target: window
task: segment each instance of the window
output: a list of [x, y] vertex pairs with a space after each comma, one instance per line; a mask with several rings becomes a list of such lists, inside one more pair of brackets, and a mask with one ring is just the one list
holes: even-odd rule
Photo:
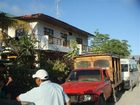
[[133, 69], [134, 71], [138, 71], [138, 69], [136, 64], [133, 64]]
[[128, 71], [128, 64], [121, 64], [122, 72]]
[[67, 40], [67, 34], [61, 33], [61, 37], [65, 40]]
[[72, 32], [69, 32], [69, 35], [72, 35]]
[[109, 61], [105, 60], [96, 60], [94, 63], [94, 67], [101, 67], [105, 68], [109, 67]]
[[81, 62], [76, 62], [76, 68], [91, 68], [91, 64], [90, 61], [79, 61]]
[[76, 38], [76, 40], [78, 44], [82, 44], [83, 42], [84, 41], [80, 38]]
[[25, 33], [24, 29], [22, 28], [18, 28], [20, 29], [16, 29], [15, 32], [15, 37], [16, 39], [20, 39]]
[[54, 30], [49, 28], [44, 27], [44, 35], [53, 35], [54, 34]]
[[63, 33], [59, 33], [61, 34], [61, 38], [63, 38], [63, 46], [67, 46], [67, 34]]
[[86, 81], [84, 82], [93, 81], [95, 82], [96, 81], [101, 81], [101, 75], [99, 70], [85, 70], [87, 69], [84, 70], [72, 71], [68, 79], [68, 81]]

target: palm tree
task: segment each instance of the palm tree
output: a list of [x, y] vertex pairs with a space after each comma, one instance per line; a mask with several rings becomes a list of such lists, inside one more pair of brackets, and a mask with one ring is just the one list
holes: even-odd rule
[[14, 18], [10, 17], [5, 13], [1, 12], [0, 15], [0, 26], [2, 33], [6, 30], [9, 28], [7, 27], [15, 26], [13, 25], [17, 22], [16, 21]]
[[[0, 30], [1, 28], [0, 35], [0, 39], [1, 49], [2, 47], [4, 51], [6, 49], [7, 52], [7, 48], [11, 48], [9, 49], [8, 49], [10, 53], [11, 53], [11, 52], [15, 54], [20, 58], [26, 55], [33, 55], [34, 53], [35, 48], [34, 43], [35, 45], [36, 41], [32, 32], [30, 35], [28, 34], [29, 30], [32, 30], [30, 26], [27, 22], [17, 19], [14, 17], [10, 17], [5, 13], [1, 12], [3, 13], [0, 13]], [[24, 30], [22, 34], [23, 34], [22, 38], [19, 39], [21, 40], [16, 40], [15, 38], [9, 37], [11, 36], [6, 33], [6, 32], [8, 29], [8, 27], [13, 27], [16, 29], [14, 30], [19, 30], [23, 29]], [[5, 44], [4, 45], [4, 46], [1, 45]]]
[[6, 32], [8, 28], [9, 27], [14, 26], [14, 25], [16, 22], [16, 20], [11, 17], [7, 16], [7, 14], [2, 12], [0, 14], [0, 40], [1, 44], [0, 42], [1, 45], [4, 41], [5, 40], [9, 37]]

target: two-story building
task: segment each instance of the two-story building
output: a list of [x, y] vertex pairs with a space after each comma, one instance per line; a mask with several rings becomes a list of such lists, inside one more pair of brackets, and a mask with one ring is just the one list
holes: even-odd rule
[[[89, 37], [93, 37], [93, 34], [87, 32], [71, 25], [69, 24], [54, 18], [44, 14], [42, 14], [38, 13], [40, 14], [35, 14], [22, 16], [16, 17], [19, 19], [26, 21], [30, 24], [31, 28], [34, 33], [36, 38], [38, 41], [38, 43], [36, 45], [38, 50], [43, 51], [47, 51], [49, 56], [51, 55], [49, 54], [55, 54], [53, 55], [60, 53], [66, 53], [70, 51], [71, 50], [70, 45], [71, 41], [74, 40], [77, 42], [77, 45], [79, 49], [79, 53], [86, 52], [88, 51], [88, 43]], [[18, 37], [19, 34], [17, 34], [18, 31], [14, 29], [10, 28], [12, 29], [8, 29], [8, 35], [12, 36], [13, 37]]]

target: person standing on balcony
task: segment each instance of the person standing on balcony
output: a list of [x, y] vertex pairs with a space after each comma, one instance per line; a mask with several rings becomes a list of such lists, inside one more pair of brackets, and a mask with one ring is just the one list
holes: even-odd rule
[[53, 83], [49, 80], [49, 76], [46, 70], [42, 69], [39, 70], [31, 77], [35, 78], [35, 83], [39, 86], [37, 87], [36, 87], [25, 93], [19, 95], [16, 99], [19, 101], [26, 101], [35, 103], [35, 105], [63, 105], [67, 104], [65, 105], [70, 105], [70, 100], [68, 96], [64, 93], [63, 89], [59, 84]]

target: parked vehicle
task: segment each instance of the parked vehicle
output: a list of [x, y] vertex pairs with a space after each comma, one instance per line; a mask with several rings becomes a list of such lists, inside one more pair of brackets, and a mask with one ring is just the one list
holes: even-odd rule
[[132, 90], [132, 89], [135, 85], [139, 85], [139, 75], [137, 63], [134, 59], [121, 59], [121, 63], [122, 73], [123, 85], [124, 83], [123, 87], [124, 89], [128, 89]]
[[108, 75], [107, 70], [99, 68], [95, 68], [93, 69], [77, 69], [72, 71], [69, 76], [66, 82], [62, 85], [64, 89], [64, 90], [68, 95], [70, 98], [71, 103], [76, 104], [82, 103], [82, 104], [86, 103], [87, 104], [94, 103], [94, 105], [104, 105], [106, 104], [106, 100], [112, 95], [112, 89], [111, 82]]
[[[107, 100], [111, 95], [111, 93], [114, 100], [115, 101], [117, 101], [116, 96], [116, 91], [121, 88], [122, 84], [121, 71], [120, 58], [117, 56], [109, 54], [85, 54], [77, 56], [74, 60], [74, 70], [72, 70], [68, 79], [62, 86], [64, 87], [64, 91], [70, 96], [71, 102], [75, 102], [77, 103], [81, 102], [81, 98], [82, 100], [82, 102], [86, 102], [87, 100], [91, 100], [94, 102], [98, 100], [102, 97], [101, 101], [104, 102], [104, 100]], [[85, 81], [79, 81], [79, 76], [83, 76], [81, 75], [85, 76], [91, 80]], [[101, 80], [97, 81], [99, 80], [94, 81], [96, 78], [97, 74], [101, 75]], [[106, 74], [107, 73], [107, 79], [103, 79], [105, 78], [105, 75], [102, 74]], [[99, 96], [97, 100], [97, 95]], [[100, 104], [103, 105], [105, 104]], [[105, 71], [106, 73], [104, 73]]]

